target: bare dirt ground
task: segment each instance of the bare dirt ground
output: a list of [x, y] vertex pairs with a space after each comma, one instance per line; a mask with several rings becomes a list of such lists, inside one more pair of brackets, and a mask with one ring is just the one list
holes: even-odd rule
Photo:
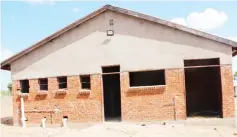
[[1, 109], [0, 108], [1, 116], [1, 123], [4, 123], [6, 125], [12, 125], [13, 108], [11, 107], [13, 106], [12, 101], [12, 97], [10, 96], [2, 96], [0, 97]]
[[[200, 126], [196, 125], [194, 126], [190, 125], [178, 124], [170, 124], [164, 125], [152, 123], [147, 124], [144, 126], [140, 126], [142, 125], [137, 123], [115, 122], [107, 122], [99, 124], [85, 124], [84, 126], [78, 125], [74, 125], [73, 128], [59, 128], [61, 127], [53, 128], [48, 128], [44, 129], [40, 127], [30, 127], [26, 128], [16, 127], [11, 126], [12, 122], [11, 117], [12, 119], [12, 101], [11, 97], [1, 97], [1, 137], [67, 137], [71, 136], [90, 137], [100, 136], [109, 137], [113, 136], [114, 137], [148, 137], [146, 136], [153, 137], [233, 137], [237, 137], [237, 129], [233, 127], [223, 126]], [[236, 100], [236, 107], [237, 105], [237, 98]], [[236, 108], [236, 114], [237, 112], [237, 106]]]

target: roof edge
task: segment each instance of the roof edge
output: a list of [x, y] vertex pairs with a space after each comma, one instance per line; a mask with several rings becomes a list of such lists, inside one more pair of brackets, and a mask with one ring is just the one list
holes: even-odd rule
[[237, 47], [234, 48], [233, 46], [232, 51], [232, 56], [234, 56], [232, 57], [237, 56]]
[[77, 26], [86, 21], [103, 12], [107, 10], [110, 5], [104, 5], [104, 6], [91, 13], [90, 14], [83, 17], [70, 24], [56, 32], [43, 39], [29, 47], [23, 50], [8, 58], [1, 62], [1, 69], [6, 70], [10, 70], [10, 67], [5, 67], [7, 66], [18, 58], [28, 53], [44, 44], [48, 42], [53, 40], [55, 38], [61, 35]]
[[84, 22], [107, 10], [115, 11], [116, 12], [146, 20], [160, 24], [169, 27], [185, 32], [201, 37], [211, 40], [228, 45], [234, 47], [232, 48], [237, 48], [237, 42], [235, 42], [231, 40], [210, 34], [184, 26], [168, 21], [155, 17], [141, 13], [126, 9], [114, 6], [107, 4], [93, 12], [74, 22], [68, 25], [62, 29], [54, 33], [40, 41], [29, 47], [20, 52], [5, 60], [1, 62], [1, 69], [6, 70], [10, 70], [10, 63], [11, 63], [22, 56], [28, 53], [46, 43], [51, 41], [57, 37], [70, 30]]
[[191, 28], [178, 24], [156, 17], [155, 17], [141, 13], [126, 9], [114, 6], [108, 5], [107, 5], [110, 10], [135, 17], [146, 20], [160, 24], [166, 26], [185, 32], [202, 37], [207, 38], [207, 39], [222, 43], [228, 45], [232, 46], [233, 47], [237, 47], [237, 42], [231, 40], [215, 35], [210, 34], [202, 31]]

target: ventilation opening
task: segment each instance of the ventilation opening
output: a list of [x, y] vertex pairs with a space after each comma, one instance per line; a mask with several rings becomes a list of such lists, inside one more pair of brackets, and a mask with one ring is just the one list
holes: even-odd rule
[[48, 79], [46, 78], [41, 78], [43, 79], [39, 79], [40, 90], [48, 90]]
[[218, 58], [215, 58], [211, 59], [202, 59], [188, 60], [184, 60], [184, 65], [185, 67], [192, 66], [202, 66], [215, 65], [219, 65], [220, 63], [219, 64], [219, 59]]
[[120, 72], [120, 66], [110, 66], [108, 67], [102, 67], [102, 71], [103, 73], [107, 73]]
[[29, 80], [20, 80], [21, 92], [24, 93], [29, 93]]
[[[102, 67], [103, 77], [102, 75], [103, 81], [103, 89], [104, 107], [104, 113], [105, 119], [106, 121], [111, 120], [121, 120], [121, 106], [120, 81], [120, 76], [119, 71], [120, 73], [120, 67], [118, 66], [112, 66], [110, 67]], [[117, 72], [119, 73], [116, 73]], [[106, 74], [107, 73], [109, 74]]]
[[[221, 117], [222, 113], [222, 109], [221, 105], [222, 100], [221, 87], [221, 80], [220, 67], [218, 66], [208, 66], [211, 65], [219, 65], [219, 59], [201, 59], [199, 60], [186, 60], [184, 61], [185, 67], [189, 66], [191, 68], [185, 68], [185, 78], [186, 96], [187, 116], [190, 117], [194, 117], [198, 116], [205, 117]], [[193, 68], [190, 66], [202, 66], [199, 68]]]
[[67, 88], [67, 77], [59, 77], [57, 78], [58, 80], [58, 85], [59, 89], [63, 89]]
[[163, 70], [156, 70], [154, 71], [150, 71], [134, 72], [130, 72], [129, 75], [130, 83], [130, 87], [139, 86], [150, 86], [161, 85], [165, 85], [165, 71]]
[[89, 89], [90, 90], [91, 89], [90, 76], [91, 75], [83, 75], [85, 76], [80, 76], [81, 88], [82, 89]]

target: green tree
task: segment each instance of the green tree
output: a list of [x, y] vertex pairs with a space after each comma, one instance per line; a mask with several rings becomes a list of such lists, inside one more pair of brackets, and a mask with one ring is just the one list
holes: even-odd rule
[[11, 94], [12, 92], [12, 83], [9, 83], [8, 85], [8, 89]]
[[234, 76], [234, 80], [235, 78], [237, 81], [237, 72], [235, 72]]

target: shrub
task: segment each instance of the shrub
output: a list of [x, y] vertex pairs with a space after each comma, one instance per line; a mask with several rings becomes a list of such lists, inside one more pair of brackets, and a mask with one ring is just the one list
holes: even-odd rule
[[8, 86], [8, 90], [10, 93], [11, 95], [12, 91], [12, 83], [9, 83]]

